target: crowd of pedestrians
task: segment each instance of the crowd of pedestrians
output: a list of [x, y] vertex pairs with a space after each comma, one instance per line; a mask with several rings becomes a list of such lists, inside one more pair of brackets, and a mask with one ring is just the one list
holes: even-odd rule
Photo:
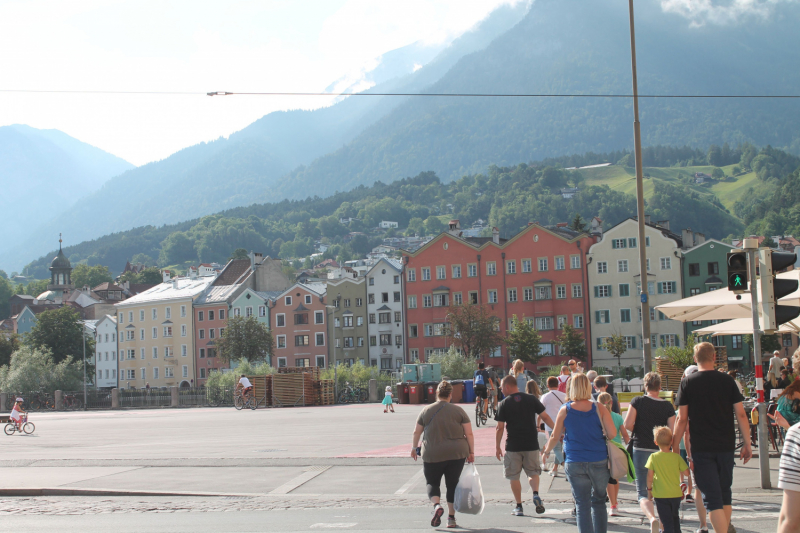
[[[493, 371], [484, 377], [502, 391], [503, 399], [496, 409], [495, 452], [514, 499], [513, 515], [524, 516], [521, 477], [523, 471], [533, 494], [531, 503], [537, 513], [545, 513], [545, 503], [538, 490], [544, 466], [554, 455], [549, 476], [557, 476], [562, 465], [574, 502], [578, 533], [607, 533], [608, 517], [619, 516], [619, 483], [628, 480], [612, 478], [609, 457], [610, 439], [629, 450], [639, 507], [649, 522], [651, 533], [678, 533], [682, 530], [678, 511], [683, 500], [696, 505], [700, 527], [696, 533], [709, 533], [709, 521], [714, 533], [736, 533], [732, 523], [732, 490], [737, 424], [742, 435], [750, 435], [750, 424], [743, 406], [744, 397], [735, 376], [715, 370], [716, 353], [713, 345], [706, 342], [695, 345], [694, 364], [686, 369], [673, 404], [661, 395], [661, 376], [653, 371], [644, 376], [644, 394], [632, 399], [623, 418], [619, 400], [604, 376], [582, 372], [576, 361], [568, 361], [560, 375], [547, 378], [545, 395], [535, 381], [528, 379], [521, 362], [515, 362], [509, 375], [501, 378]], [[449, 403], [453, 387], [444, 380], [437, 389], [437, 402], [424, 408], [418, 417], [413, 437], [412, 458], [422, 457], [428, 495], [433, 506], [431, 526], [440, 526], [445, 509], [441, 500], [441, 480], [445, 480], [448, 527], [457, 527], [453, 503], [456, 486], [465, 463], [474, 461], [475, 446], [470, 418], [461, 407]], [[783, 389], [773, 421], [788, 430], [780, 463], [779, 487], [785, 491], [779, 522], [779, 533], [800, 532], [800, 380], [793, 380]], [[740, 458], [746, 464], [752, 456], [751, 444], [746, 437], [741, 445]], [[800, 349], [794, 356], [793, 375], [800, 371]], [[769, 363], [785, 367], [788, 363], [776, 355]]]

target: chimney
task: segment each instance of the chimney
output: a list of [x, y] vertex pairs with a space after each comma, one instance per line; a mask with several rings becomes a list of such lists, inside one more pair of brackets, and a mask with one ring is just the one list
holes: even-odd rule
[[176, 278], [171, 280], [173, 289], [176, 290], [178, 289], [178, 278]]
[[556, 227], [560, 228], [564, 228], [568, 227], [568, 223], [566, 222], [561, 222], [556, 224]]
[[163, 270], [162, 273], [162, 280], [163, 282], [167, 282], [170, 281], [171, 277], [170, 272], [167, 270]]
[[496, 244], [500, 244], [500, 239], [499, 232], [498, 228], [494, 227], [492, 229], [492, 241]]
[[664, 229], [669, 230], [670, 230], [669, 221], [667, 220], [663, 221], [659, 221], [655, 224], [658, 226], [659, 226]]
[[695, 244], [694, 239], [694, 234], [690, 228], [686, 228], [681, 230], [681, 235], [684, 249], [692, 248]]
[[650, 215], [645, 214], [645, 222], [646, 224], [650, 224], [651, 223], [651, 219]]
[[190, 279], [194, 279], [198, 277], [198, 272], [196, 268], [194, 267], [190, 267], [188, 273], [189, 271], [189, 277]]
[[702, 233], [694, 233], [694, 241], [695, 245], [703, 244], [706, 240], [705, 235]]
[[590, 229], [590, 233], [593, 235], [602, 236], [603, 232], [602, 224], [602, 220], [597, 217], [593, 217], [591, 221]]
[[458, 236], [460, 235], [461, 231], [460, 221], [457, 219], [453, 219], [455, 220], [450, 220], [449, 224], [449, 228], [448, 231], [451, 235]]

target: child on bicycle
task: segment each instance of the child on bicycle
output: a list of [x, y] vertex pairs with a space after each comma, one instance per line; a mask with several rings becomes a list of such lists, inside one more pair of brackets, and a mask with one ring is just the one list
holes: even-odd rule
[[385, 391], [385, 396], [382, 403], [384, 407], [384, 413], [388, 413], [387, 409], [391, 410], [392, 413], [394, 413], [393, 404], [393, 395], [391, 386], [386, 386]]
[[21, 397], [17, 397], [14, 405], [11, 412], [10, 417], [14, 421], [18, 431], [21, 430], [21, 426], [23, 422], [23, 418], [22, 413], [28, 414], [27, 413], [22, 406], [24, 400]]

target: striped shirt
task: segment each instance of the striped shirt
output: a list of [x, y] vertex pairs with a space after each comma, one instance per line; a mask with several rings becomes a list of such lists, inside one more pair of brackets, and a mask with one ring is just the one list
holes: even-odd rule
[[796, 424], [787, 431], [784, 445], [780, 460], [778, 488], [782, 489], [800, 492], [800, 424]]

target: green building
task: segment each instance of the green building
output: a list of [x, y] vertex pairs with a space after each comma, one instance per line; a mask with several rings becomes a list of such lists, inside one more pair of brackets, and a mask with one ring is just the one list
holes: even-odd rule
[[[731, 250], [732, 246], [713, 239], [709, 239], [683, 251], [683, 296], [687, 297], [715, 290], [727, 290], [727, 253]], [[743, 335], [729, 335], [725, 336], [713, 337], [709, 340], [716, 346], [725, 346], [729, 363], [729, 368], [751, 368], [749, 346], [743, 342]], [[686, 337], [697, 329], [709, 326], [720, 321], [696, 321], [683, 323]]]

